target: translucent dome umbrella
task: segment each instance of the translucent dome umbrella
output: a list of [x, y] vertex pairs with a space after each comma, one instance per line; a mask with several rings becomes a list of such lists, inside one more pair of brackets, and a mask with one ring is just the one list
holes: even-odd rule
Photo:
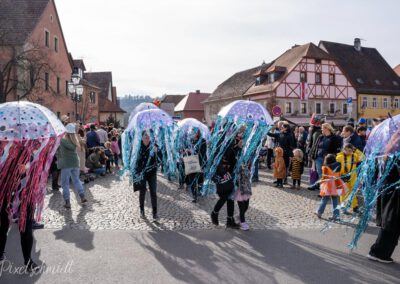
[[139, 112], [144, 110], [155, 109], [160, 109], [157, 106], [152, 103], [147, 103], [143, 102], [145, 103], [141, 103], [135, 107], [133, 111], [131, 113], [129, 117], [129, 123], [133, 117]]
[[[395, 134], [399, 132], [400, 126], [400, 114], [395, 116], [387, 119], [372, 129], [367, 142], [365, 149], [365, 154], [369, 154], [374, 153], [377, 155], [383, 155], [387, 146], [389, 142]], [[397, 150], [398, 152], [400, 150], [398, 147]]]
[[40, 105], [28, 102], [12, 102], [0, 104], [0, 203], [12, 204], [12, 210], [8, 214], [18, 214], [20, 219], [19, 227], [22, 232], [25, 228], [25, 221], [28, 214], [36, 214], [35, 220], [40, 221], [42, 212], [48, 176], [48, 172], [54, 155], [65, 131], [64, 127], [60, 120], [48, 109]]
[[128, 125], [127, 129], [134, 129], [138, 127], [142, 128], [143, 129], [148, 129], [154, 126], [172, 126], [173, 124], [173, 119], [164, 111], [160, 109], [156, 108], [157, 109], [149, 109], [141, 111], [135, 114], [135, 115], [131, 120]]
[[194, 118], [185, 118], [177, 123], [179, 132], [188, 133], [190, 133], [194, 131], [192, 130], [199, 129], [203, 138], [208, 141], [210, 135], [210, 131], [208, 127], [204, 124]]
[[264, 122], [272, 126], [273, 121], [270, 115], [266, 109], [260, 104], [256, 102], [247, 100], [238, 100], [229, 104], [222, 108], [218, 114], [218, 116], [223, 117], [231, 117], [236, 119], [240, 118], [246, 121], [253, 121]]

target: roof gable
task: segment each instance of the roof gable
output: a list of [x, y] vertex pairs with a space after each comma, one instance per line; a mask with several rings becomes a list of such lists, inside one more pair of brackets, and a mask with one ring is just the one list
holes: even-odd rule
[[88, 72], [84, 73], [84, 79], [85, 79], [92, 84], [96, 85], [96, 86], [100, 87], [101, 91], [100, 95], [104, 98], [107, 98], [109, 93], [110, 85], [112, 86], [112, 72]]
[[0, 41], [1, 45], [23, 45], [35, 28], [41, 17], [50, 0], [0, 0]]
[[394, 71], [378, 51], [377, 49], [373, 48], [362, 47], [360, 51], [355, 50], [354, 46], [345, 44], [325, 41], [320, 41], [319, 45], [326, 50], [333, 57], [359, 93], [399, 94], [400, 94], [400, 80]]
[[175, 112], [186, 111], [203, 111], [204, 109], [203, 105], [202, 103], [211, 95], [208, 93], [190, 93], [184, 97], [176, 106], [174, 110]]

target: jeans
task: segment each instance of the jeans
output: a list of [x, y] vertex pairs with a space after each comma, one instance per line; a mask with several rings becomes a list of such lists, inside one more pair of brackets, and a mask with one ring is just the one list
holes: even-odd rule
[[103, 166], [99, 168], [92, 169], [91, 172], [95, 173], [97, 175], [105, 174], [106, 170], [107, 169]]
[[320, 179], [321, 179], [322, 175], [323, 158], [324, 157], [317, 157], [315, 161], [316, 170]]
[[157, 175], [155, 171], [155, 173], [149, 174], [145, 174], [144, 181], [144, 185], [139, 194], [139, 201], [140, 209], [143, 213], [144, 211], [144, 207], [146, 191], [146, 181], [148, 183], [150, 194], [153, 212], [153, 216], [157, 214], [157, 196], [156, 192], [157, 184]]
[[79, 195], [83, 195], [84, 193], [84, 189], [81, 182], [79, 178], [80, 173], [80, 169], [78, 168], [63, 168], [65, 169], [61, 169], [61, 181], [63, 192], [63, 196], [65, 201], [69, 200], [70, 198], [70, 180], [71, 178], [74, 185], [75, 190], [77, 191]]
[[338, 207], [339, 201], [339, 197], [337, 196], [323, 196], [321, 200], [320, 205], [317, 212], [321, 215], [324, 213], [325, 208], [327, 204], [330, 199], [332, 200], [333, 213], [333, 217], [335, 218], [339, 217], [339, 211]]

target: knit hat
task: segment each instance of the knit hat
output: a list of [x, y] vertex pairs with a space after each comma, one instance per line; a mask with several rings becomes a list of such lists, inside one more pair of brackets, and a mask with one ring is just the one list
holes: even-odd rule
[[74, 123], [71, 123], [67, 124], [65, 128], [66, 128], [66, 132], [70, 134], [75, 134], [76, 132], [76, 124]]

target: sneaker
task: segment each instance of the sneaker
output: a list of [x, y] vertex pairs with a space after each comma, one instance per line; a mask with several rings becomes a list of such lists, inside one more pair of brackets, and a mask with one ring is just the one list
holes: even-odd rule
[[217, 226], [219, 225], [218, 214], [219, 213], [215, 213], [213, 210], [211, 214], [210, 217], [211, 215], [211, 220], [213, 224]]
[[197, 199], [193, 199], [192, 202], [193, 203], [197, 203]]
[[143, 220], [144, 219], [146, 218], [144, 210], [140, 210], [140, 216]]
[[248, 231], [249, 229], [249, 225], [248, 224], [244, 222], [245, 223], [240, 223], [240, 229], [244, 231]]
[[235, 222], [234, 217], [227, 217], [227, 221], [226, 226], [227, 228], [238, 229], [240, 228], [240, 224], [239, 224]]
[[317, 213], [319, 212], [314, 212], [314, 213], [320, 220], [322, 218], [322, 214]]
[[81, 195], [80, 196], [82, 205], [83, 203], [84, 205], [87, 201], [87, 200], [83, 194]]
[[156, 222], [160, 219], [159, 218], [156, 212], [154, 215], [153, 213], [153, 221]]
[[35, 221], [34, 222], [32, 225], [32, 227], [34, 230], [39, 229], [43, 229], [44, 228], [44, 224], [39, 223]]
[[338, 216], [333, 216], [329, 218], [329, 221], [334, 221], [332, 222], [339, 221], [340, 221], [340, 217]]
[[5, 260], [6, 256], [5, 258], [5, 253], [3, 253], [0, 257], [0, 263]]
[[306, 188], [308, 189], [306, 190], [315, 191], [316, 189], [316, 188], [311, 186]]
[[393, 263], [393, 259], [389, 257], [390, 258], [380, 258], [370, 253], [370, 254], [367, 255], [367, 258], [370, 260], [388, 264], [389, 263]]
[[66, 201], [64, 205], [65, 208], [67, 209], [71, 209], [71, 206], [70, 201]]
[[25, 265], [26, 267], [26, 271], [29, 273], [38, 271], [40, 268], [40, 266], [39, 266], [34, 262], [33, 261], [31, 258]]

